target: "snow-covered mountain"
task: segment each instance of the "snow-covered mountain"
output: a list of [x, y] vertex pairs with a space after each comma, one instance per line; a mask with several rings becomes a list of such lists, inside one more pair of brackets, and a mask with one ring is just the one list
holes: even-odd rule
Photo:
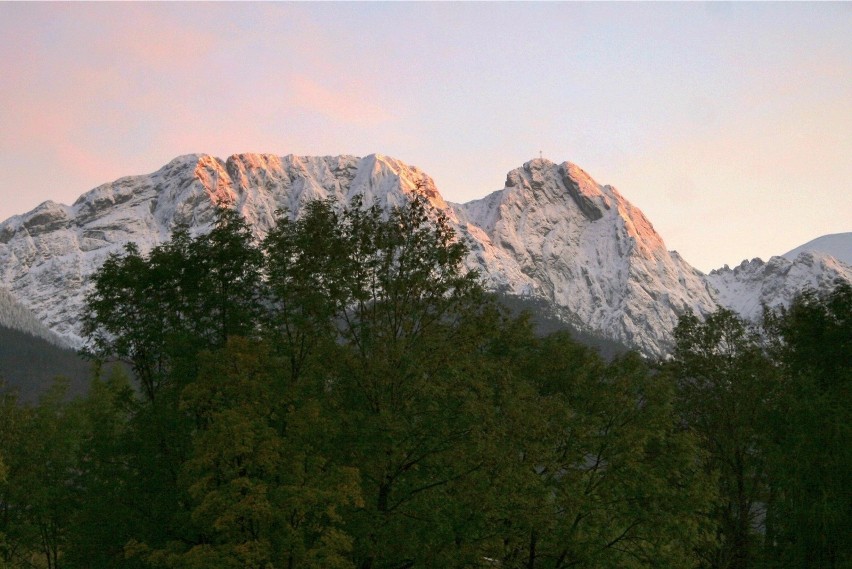
[[808, 251], [822, 253], [829, 255], [842, 262], [852, 267], [852, 232], [841, 233], [825, 235], [812, 240], [782, 255], [786, 259], [793, 261], [798, 257], [800, 253]]
[[732, 269], [726, 266], [711, 272], [706, 278], [711, 287], [718, 303], [752, 320], [757, 320], [761, 317], [764, 305], [768, 307], [786, 306], [796, 294], [806, 289], [824, 290], [831, 288], [838, 279], [852, 282], [852, 267], [825, 253], [805, 249], [791, 260], [785, 256], [773, 256], [767, 263], [758, 258], [747, 261]]
[[361, 159], [348, 156], [306, 158], [293, 156], [245, 155], [233, 156], [225, 161], [206, 155], [189, 155], [177, 158], [153, 174], [122, 178], [89, 191], [70, 206], [47, 201], [25, 215], [14, 216], [0, 224], [0, 285], [7, 288], [51, 329], [80, 345], [79, 318], [89, 277], [112, 252], [120, 251], [127, 242], [136, 242], [143, 252], [168, 239], [175, 224], [186, 224], [198, 231], [203, 231], [212, 219], [214, 204], [222, 200], [234, 204], [261, 235], [271, 226], [277, 208], [295, 214], [309, 200], [333, 196], [344, 201], [356, 193], [363, 193], [367, 200], [386, 205], [402, 204], [418, 181], [425, 180], [436, 207], [447, 207], [426, 175], [393, 159], [376, 155]]
[[567, 311], [578, 325], [656, 355], [665, 351], [679, 316], [686, 311], [705, 313], [714, 309], [715, 304], [699, 272], [686, 263], [677, 253], [669, 252], [649, 221], [613, 187], [600, 185], [576, 165], [566, 162], [558, 164], [538, 159], [508, 173], [504, 188], [482, 199], [454, 206], [463, 229], [471, 238], [473, 260], [486, 277], [488, 286], [518, 295], [533, 295]]
[[600, 185], [576, 165], [538, 159], [508, 173], [505, 187], [481, 199], [464, 204], [447, 204], [429, 177], [418, 169], [383, 155], [322, 157], [306, 157], [247, 154], [232, 156], [225, 161], [206, 155], [180, 156], [153, 174], [122, 178], [85, 193], [71, 207], [47, 201], [32, 211], [0, 222], [0, 283], [54, 331], [79, 344], [79, 316], [90, 276], [108, 255], [132, 240], [143, 252], [168, 239], [173, 226], [182, 222], [201, 232], [209, 225], [216, 201], [232, 202], [262, 237], [269, 229], [279, 208], [295, 218], [308, 200], [331, 197], [344, 201], [363, 193], [366, 202], [384, 206], [401, 205], [420, 183], [434, 206], [446, 212], [452, 224], [472, 248], [467, 265], [480, 270], [488, 288], [545, 302], [576, 327], [623, 342], [654, 356], [665, 352], [679, 315], [689, 310], [704, 314], [716, 308], [715, 294], [724, 305], [743, 296], [732, 293], [740, 277], [711, 276], [709, 281], [676, 253], [669, 251], [644, 215], [610, 186]]

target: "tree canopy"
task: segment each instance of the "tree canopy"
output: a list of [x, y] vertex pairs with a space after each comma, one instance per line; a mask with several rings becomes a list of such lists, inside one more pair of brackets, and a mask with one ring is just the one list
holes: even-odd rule
[[[179, 227], [169, 241], [144, 254], [132, 245], [108, 259], [95, 275], [84, 318], [89, 358], [127, 364], [94, 379], [88, 396], [68, 402], [60, 385], [37, 404], [22, 404], [9, 394], [0, 401], [0, 567], [314, 568], [400, 569], [422, 567], [595, 568], [796, 566], [807, 548], [822, 548], [808, 562], [815, 567], [841, 567], [849, 558], [841, 539], [848, 503], [848, 366], [848, 289], [830, 298], [804, 296], [789, 311], [769, 314], [764, 331], [753, 329], [729, 312], [681, 321], [673, 360], [660, 366], [629, 352], [609, 362], [561, 332], [537, 338], [526, 316], [511, 317], [463, 264], [468, 250], [424, 196], [416, 194], [406, 206], [384, 211], [360, 202], [311, 201], [295, 221], [284, 214], [261, 242], [234, 210], [221, 206], [208, 233], [195, 235]], [[828, 474], [781, 460], [788, 447], [820, 460]], [[797, 527], [805, 518], [816, 521], [807, 531]]]

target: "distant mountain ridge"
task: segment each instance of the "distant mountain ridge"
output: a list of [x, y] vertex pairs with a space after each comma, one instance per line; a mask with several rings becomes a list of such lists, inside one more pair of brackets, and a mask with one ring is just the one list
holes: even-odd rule
[[807, 250], [798, 254], [793, 260], [780, 256], [776, 256], [765, 262], [758, 258], [743, 262], [733, 269], [726, 266], [713, 271], [706, 277], [707, 281], [714, 290], [714, 296], [719, 304], [731, 309], [749, 319], [756, 320], [762, 316], [763, 306], [774, 307], [787, 304], [798, 293], [806, 289], [826, 290], [832, 287], [839, 280], [852, 281], [852, 267], [841, 262], [828, 254]]
[[21, 401], [34, 402], [41, 396], [56, 378], [62, 378], [68, 381], [68, 396], [71, 397], [83, 394], [87, 391], [93, 377], [94, 367], [91, 362], [86, 361], [75, 351], [67, 347], [58, 346], [53, 342], [16, 329], [0, 325], [0, 393], [9, 390], [17, 391]]
[[[757, 277], [742, 270], [732, 275], [704, 276], [674, 252], [669, 252], [647, 218], [612, 186], [598, 184], [576, 164], [536, 159], [508, 173], [505, 187], [483, 198], [463, 204], [446, 203], [430, 177], [417, 168], [383, 155], [306, 157], [251, 154], [234, 155], [225, 160], [200, 154], [179, 157], [152, 174], [122, 178], [85, 193], [71, 207], [46, 201], [31, 212], [0, 222], [0, 281], [48, 327], [77, 344], [81, 343], [79, 318], [89, 277], [109, 254], [134, 241], [143, 252], [168, 239], [174, 224], [187, 224], [196, 232], [205, 231], [212, 219], [214, 204], [221, 201], [235, 205], [261, 238], [270, 227], [279, 208], [295, 218], [309, 200], [332, 197], [344, 202], [361, 193], [366, 202], [386, 207], [403, 204], [419, 185], [435, 208], [445, 211], [453, 227], [472, 247], [466, 265], [481, 272], [485, 285], [492, 290], [549, 304], [577, 329], [615, 340], [656, 357], [669, 350], [672, 330], [682, 312], [708, 314], [720, 302], [731, 307], [742, 299], [741, 276], [747, 281]], [[810, 263], [808, 270], [816, 274], [852, 278], [843, 264]], [[790, 270], [763, 274], [793, 284]], [[771, 288], [786, 296], [789, 287], [775, 284]]]
[[782, 255], [781, 256], [793, 262], [801, 253], [808, 251], [821, 253], [829, 255], [846, 264], [852, 266], [852, 232], [840, 233], [825, 235], [812, 240]]

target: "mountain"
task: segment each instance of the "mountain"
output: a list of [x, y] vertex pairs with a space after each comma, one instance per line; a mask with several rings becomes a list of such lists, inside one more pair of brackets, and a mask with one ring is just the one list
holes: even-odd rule
[[699, 272], [691, 267], [676, 253], [667, 251], [661, 238], [639, 209], [632, 205], [613, 187], [600, 185], [576, 165], [566, 162], [558, 165], [540, 158], [508, 173], [504, 188], [480, 200], [453, 205], [464, 233], [471, 236], [473, 258], [491, 288], [516, 295], [538, 298], [564, 310], [575, 324], [653, 355], [660, 355], [665, 352], [680, 314], [690, 310], [703, 314], [713, 310], [715, 304]]
[[726, 266], [713, 271], [706, 277], [718, 303], [752, 320], [758, 320], [762, 314], [763, 306], [774, 307], [787, 304], [797, 293], [806, 289], [823, 290], [830, 289], [837, 280], [852, 282], [852, 268], [828, 254], [805, 250], [791, 260], [785, 256], [776, 256], [765, 262], [758, 258], [743, 262], [738, 266], [732, 269]]
[[47, 341], [57, 346], [68, 348], [67, 342], [49, 329], [27, 308], [18, 302], [9, 291], [0, 287], [0, 326], [13, 330], [16, 330]]
[[463, 204], [446, 203], [431, 180], [423, 171], [383, 155], [306, 157], [250, 154], [234, 155], [225, 160], [200, 154], [179, 157], [152, 174], [122, 178], [89, 191], [70, 206], [47, 201], [30, 212], [0, 222], [0, 281], [47, 326], [76, 345], [81, 344], [79, 318], [90, 276], [110, 254], [121, 250], [126, 243], [135, 241], [143, 252], [166, 240], [176, 224], [187, 224], [195, 233], [207, 230], [217, 201], [235, 205], [261, 238], [272, 225], [277, 209], [294, 218], [309, 200], [332, 197], [345, 202], [357, 194], [384, 207], [403, 204], [419, 184], [434, 207], [444, 211], [456, 230], [471, 245], [467, 265], [480, 271], [488, 288], [531, 305], [543, 305], [580, 333], [607, 338], [656, 356], [667, 352], [672, 332], [680, 314], [690, 310], [703, 315], [716, 308], [716, 297], [728, 299], [722, 291], [742, 277], [708, 279], [674, 252], [669, 252], [645, 216], [612, 186], [598, 184], [579, 167], [568, 162], [557, 164], [543, 159], [533, 160], [508, 173], [504, 187], [486, 197]]
[[284, 210], [295, 216], [309, 200], [333, 197], [343, 201], [361, 192], [369, 203], [391, 206], [405, 203], [408, 194], [421, 180], [435, 207], [448, 208], [426, 175], [391, 158], [375, 155], [366, 158], [247, 155], [232, 156], [226, 161], [205, 155], [189, 155], [177, 158], [153, 174], [122, 178], [89, 191], [70, 206], [47, 201], [25, 214], [12, 217], [0, 224], [0, 286], [5, 286], [49, 328], [78, 347], [81, 343], [79, 320], [90, 275], [102, 264], [109, 254], [121, 251], [126, 243], [135, 242], [143, 252], [168, 239], [176, 224], [187, 224], [194, 232], [204, 232], [212, 219], [214, 204], [221, 201], [233, 203], [262, 237], [273, 222], [276, 210]]
[[847, 265], [852, 266], [852, 232], [832, 234], [819, 237], [800, 246], [781, 256], [793, 262], [798, 257], [800, 253], [808, 251], [813, 252], [823, 253], [831, 256]]

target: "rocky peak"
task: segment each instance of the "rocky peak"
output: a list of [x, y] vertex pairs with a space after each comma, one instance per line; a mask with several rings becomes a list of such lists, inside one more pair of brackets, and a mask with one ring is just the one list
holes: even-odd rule
[[644, 215], [610, 186], [601, 186], [584, 171], [570, 162], [558, 164], [537, 158], [508, 173], [505, 188], [482, 199], [454, 206], [472, 234], [479, 231], [481, 271], [496, 288], [505, 282], [509, 293], [534, 296], [566, 310], [591, 329], [654, 354], [663, 353], [670, 334], [680, 314], [690, 309], [705, 314], [715, 306], [699, 274], [679, 257], [671, 255]]
[[665, 354], [679, 316], [689, 310], [703, 315], [716, 308], [716, 301], [747, 313], [766, 299], [790, 298], [798, 285], [819, 284], [852, 269], [815, 255], [797, 257], [795, 262], [773, 259], [768, 263], [756, 260], [731, 270], [716, 271], [707, 278], [666, 247], [647, 218], [612, 186], [598, 184], [590, 175], [571, 162], [557, 164], [545, 159], [534, 159], [507, 173], [505, 188], [465, 204], [447, 204], [429, 176], [417, 168], [378, 153], [366, 157], [235, 154], [224, 160], [201, 153], [178, 157], [151, 174], [121, 178], [87, 192], [70, 207], [47, 201], [32, 211], [0, 223], [0, 283], [53, 331], [79, 345], [80, 315], [90, 276], [110, 254], [132, 241], [144, 252], [168, 239], [176, 224], [187, 224], [196, 234], [208, 230], [217, 201], [233, 204], [261, 238], [271, 226], [278, 210], [295, 218], [309, 200], [332, 198], [344, 203], [360, 193], [367, 203], [387, 207], [403, 205], [418, 187], [436, 208], [446, 213], [452, 225], [471, 248], [466, 265], [479, 271], [487, 288], [549, 304], [578, 327], [638, 348], [651, 356]]
[[558, 167], [562, 182], [569, 194], [586, 217], [593, 222], [603, 217], [601, 206], [606, 209], [610, 209], [610, 201], [588, 174], [572, 163], [566, 162]]

